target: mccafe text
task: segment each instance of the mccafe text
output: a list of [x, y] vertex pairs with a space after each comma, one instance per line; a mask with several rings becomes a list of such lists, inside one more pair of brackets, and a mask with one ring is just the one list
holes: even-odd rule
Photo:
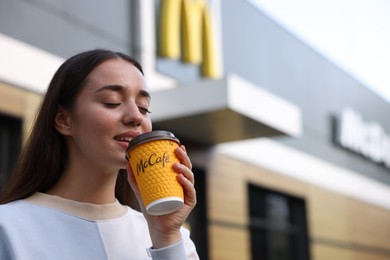
[[143, 174], [147, 168], [151, 166], [154, 166], [160, 164], [163, 166], [161, 167], [165, 167], [168, 162], [169, 164], [169, 156], [167, 152], [165, 152], [161, 155], [158, 155], [155, 153], [150, 154], [150, 155], [146, 160], [142, 159], [137, 163], [137, 168], [136, 166], [137, 171], [137, 175], [138, 175], [142, 172]]

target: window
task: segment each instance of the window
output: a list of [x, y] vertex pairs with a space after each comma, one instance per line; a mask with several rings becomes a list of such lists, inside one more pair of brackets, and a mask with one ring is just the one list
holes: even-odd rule
[[251, 245], [252, 259], [273, 260], [309, 260], [305, 204], [304, 200], [284, 194], [249, 184], [249, 190], [250, 231], [251, 239]]
[[21, 145], [21, 134], [22, 124], [20, 119], [15, 118], [7, 116], [0, 114], [0, 189], [3, 188], [11, 172]]
[[191, 213], [188, 219], [188, 223], [191, 229], [191, 237], [196, 246], [198, 255], [203, 260], [208, 260], [208, 249], [207, 228], [208, 228], [206, 212], [207, 205], [206, 204], [206, 174], [204, 170], [194, 166], [193, 170], [196, 179], [195, 183], [195, 187], [197, 194], [197, 205]]

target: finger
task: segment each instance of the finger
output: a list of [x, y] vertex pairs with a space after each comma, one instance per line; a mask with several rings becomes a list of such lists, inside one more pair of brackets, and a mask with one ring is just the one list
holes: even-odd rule
[[181, 146], [175, 149], [175, 154], [181, 163], [185, 165], [190, 169], [192, 169], [192, 164], [190, 159], [187, 154], [186, 149], [184, 145], [181, 145]]
[[193, 186], [195, 183], [195, 177], [193, 172], [186, 166], [182, 164], [178, 163], [174, 163], [173, 165], [173, 169], [179, 174], [181, 174], [190, 181]]
[[192, 182], [182, 174], [178, 174], [177, 178], [178, 182], [182, 185], [184, 191], [185, 197], [185, 204], [193, 208], [196, 204], [197, 202], [196, 195], [196, 191], [194, 186]]

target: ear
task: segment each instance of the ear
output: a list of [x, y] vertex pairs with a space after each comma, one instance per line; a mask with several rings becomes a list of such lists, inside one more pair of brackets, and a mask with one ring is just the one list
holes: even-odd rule
[[60, 106], [59, 105], [55, 118], [55, 127], [60, 134], [67, 136], [71, 135], [71, 117], [69, 112], [64, 109]]

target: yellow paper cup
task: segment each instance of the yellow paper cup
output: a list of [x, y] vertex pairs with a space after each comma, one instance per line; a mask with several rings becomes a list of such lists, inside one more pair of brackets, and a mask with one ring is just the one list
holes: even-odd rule
[[145, 207], [148, 214], [155, 215], [162, 215], [171, 213], [179, 209], [184, 203], [184, 196], [182, 187], [176, 178], [177, 174], [172, 168], [172, 164], [179, 161], [173, 151], [180, 145], [179, 140], [171, 133], [167, 131], [154, 131], [142, 134], [130, 140], [126, 153], [126, 158], [129, 162], [137, 183]]

